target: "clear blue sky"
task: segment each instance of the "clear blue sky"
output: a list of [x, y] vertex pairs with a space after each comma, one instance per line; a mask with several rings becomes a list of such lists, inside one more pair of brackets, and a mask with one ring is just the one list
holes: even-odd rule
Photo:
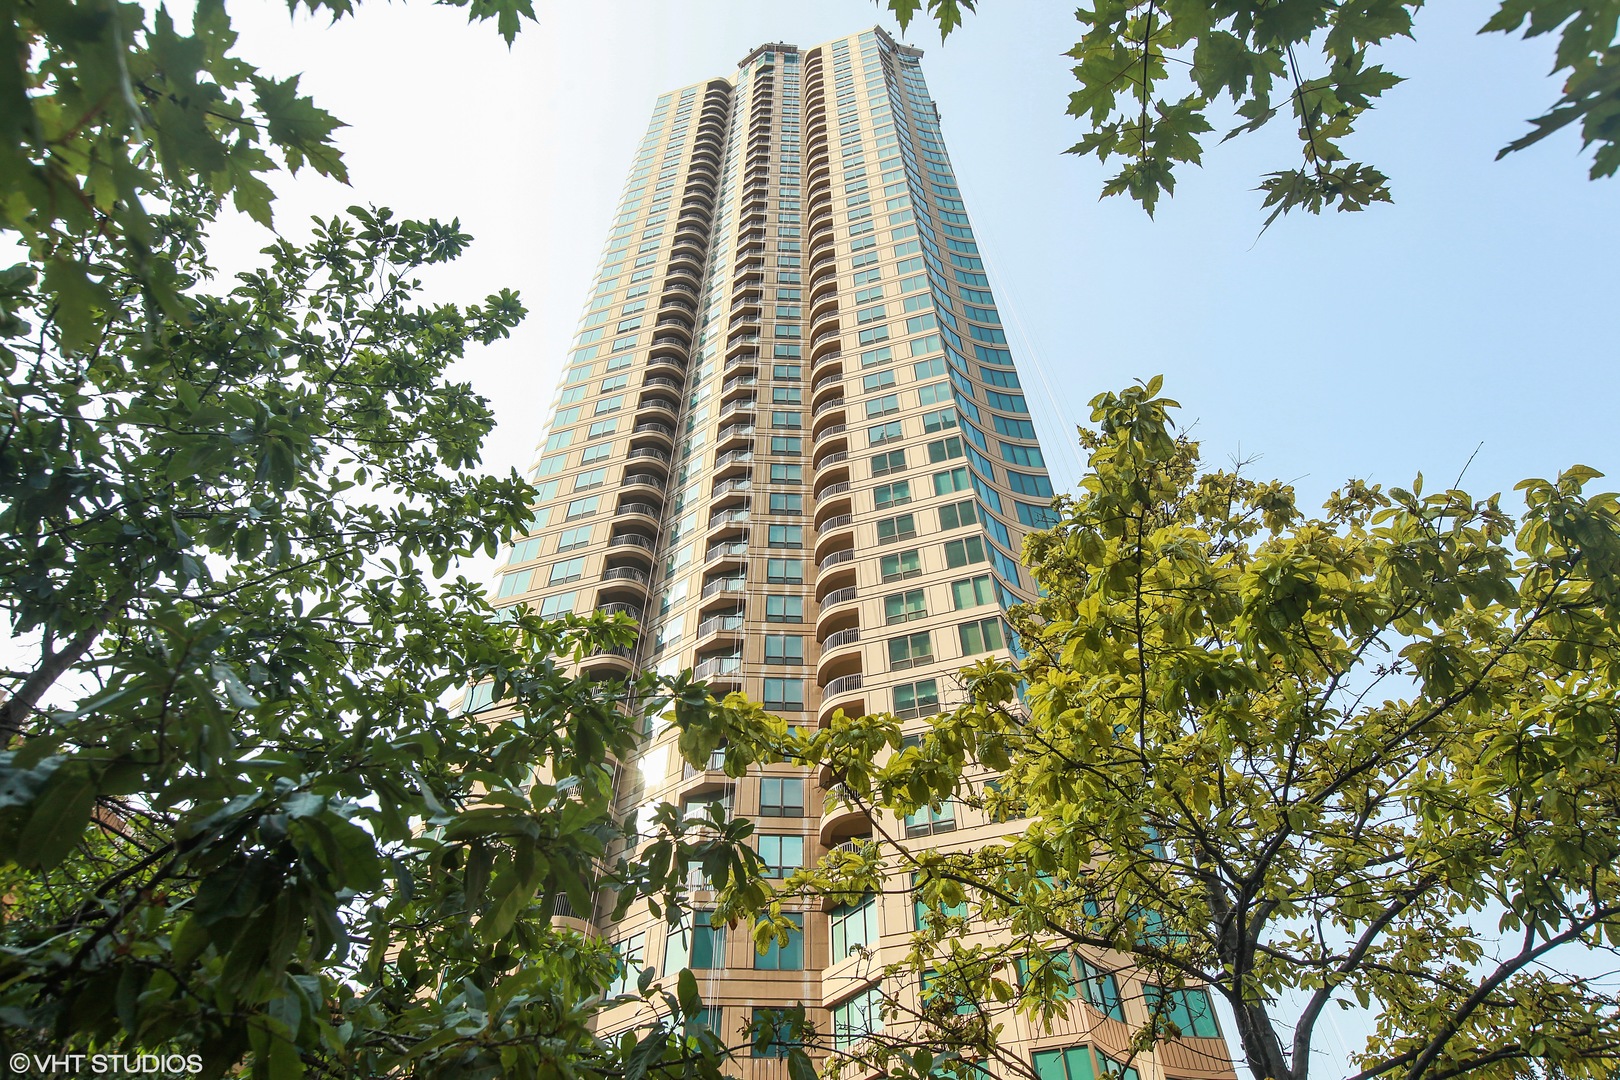
[[[945, 46], [928, 27], [913, 28], [953, 159], [1060, 488], [1077, 474], [1072, 431], [1093, 395], [1161, 372], [1213, 463], [1258, 455], [1250, 474], [1292, 480], [1314, 501], [1350, 475], [1403, 486], [1421, 469], [1431, 487], [1449, 485], [1477, 449], [1463, 485], [1483, 495], [1576, 462], [1620, 474], [1620, 443], [1611, 426], [1620, 387], [1620, 184], [1592, 181], [1572, 131], [1497, 163], [1494, 153], [1556, 98], [1549, 43], [1474, 35], [1482, 5], [1440, 5], [1421, 16], [1416, 39], [1386, 50], [1382, 62], [1410, 78], [1364, 121], [1349, 150], [1391, 175], [1397, 203], [1360, 214], [1285, 218], [1260, 237], [1259, 176], [1298, 160], [1287, 127], [1211, 149], [1203, 168], [1182, 169], [1176, 194], [1151, 221], [1131, 202], [1097, 199], [1105, 169], [1061, 153], [1084, 133], [1062, 110], [1073, 81], [1063, 54], [1077, 35], [1066, 3], [986, 0]], [[478, 241], [463, 262], [428, 280], [438, 294], [469, 301], [503, 285], [521, 290], [533, 313], [520, 335], [465, 362], [461, 373], [495, 402], [500, 426], [486, 457], [492, 468], [527, 467], [629, 163], [657, 95], [670, 88], [732, 71], [737, 59], [767, 40], [812, 45], [889, 18], [864, 0], [803, 3], [621, 0], [615, 3], [537, 3], [542, 17], [509, 52], [489, 27], [469, 28], [455, 8], [372, 4], [336, 27], [304, 19], [294, 29], [279, 2], [232, 3], [247, 55], [277, 75], [304, 72], [304, 88], [353, 127], [341, 133], [353, 177], [352, 190], [309, 177], [281, 186], [280, 223], [296, 236], [304, 218], [364, 200], [418, 216], [458, 217]], [[1363, 1017], [1348, 1013], [1324, 1034], [1321, 1076], [1339, 1075]], [[264, 241], [251, 227], [221, 229], [221, 249], [240, 260]]]

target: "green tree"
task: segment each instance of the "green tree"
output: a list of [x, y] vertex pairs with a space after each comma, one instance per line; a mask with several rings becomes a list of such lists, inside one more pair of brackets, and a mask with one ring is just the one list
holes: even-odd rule
[[[1620, 693], [1620, 501], [1584, 490], [1597, 473], [1584, 467], [1518, 485], [1527, 504], [1520, 516], [1460, 491], [1388, 490], [1351, 480], [1310, 517], [1287, 485], [1199, 469], [1196, 445], [1176, 436], [1157, 380], [1093, 401], [1090, 468], [1076, 497], [1056, 500], [1060, 524], [1027, 540], [1025, 556], [1045, 595], [1010, 614], [1027, 658], [1017, 664], [986, 662], [962, 672], [965, 700], [908, 745], [893, 717], [835, 718], [828, 729], [791, 741], [788, 752], [834, 776], [841, 798], [872, 808], [879, 843], [834, 858], [793, 884], [806, 892], [850, 895], [919, 882], [927, 924], [899, 973], [933, 970], [938, 1006], [889, 1029], [871, 1053], [908, 1076], [945, 1046], [998, 1054], [994, 1022], [972, 1003], [1006, 1001], [1036, 1017], [1102, 998], [1042, 957], [1077, 946], [1126, 954], [1118, 992], [1150, 1006], [1137, 1047], [1192, 1033], [1200, 985], [1223, 998], [1236, 1016], [1235, 1046], [1256, 1078], [1305, 1080], [1325, 1012], [1358, 1005], [1374, 1010], [1377, 1030], [1356, 1056], [1360, 1079], [1612, 1075], [1620, 1065], [1620, 1003], [1611, 984], [1581, 976], [1570, 961], [1620, 944]], [[909, 853], [886, 822], [948, 799], [1020, 829], [972, 851]], [[993, 945], [973, 945], [963, 931], [988, 924], [1007, 930]]]
[[[79, 345], [55, 317], [52, 292], [27, 266], [6, 273], [7, 334], [0, 355], [12, 410], [0, 435], [0, 594], [12, 632], [36, 651], [8, 675], [0, 772], [0, 846], [9, 897], [0, 958], [0, 1004], [12, 1046], [186, 1049], [217, 1076], [248, 1056], [256, 1075], [533, 1075], [564, 1064], [581, 1075], [620, 1074], [632, 1049], [641, 1070], [710, 1065], [715, 1054], [656, 1027], [625, 1047], [595, 1040], [587, 1025], [616, 971], [604, 947], [552, 924], [558, 903], [590, 911], [601, 891], [660, 896], [676, 910], [686, 862], [705, 859], [735, 890], [749, 887], [738, 825], [699, 839], [669, 828], [657, 859], [611, 863], [611, 757], [633, 751], [650, 711], [708, 712], [702, 690], [656, 678], [599, 682], [564, 674], [570, 658], [633, 640], [628, 622], [550, 622], [516, 610], [493, 611], [473, 582], [436, 583], [453, 560], [486, 551], [528, 519], [526, 482], [476, 474], [477, 448], [493, 422], [484, 401], [443, 374], [468, 345], [502, 338], [523, 312], [509, 292], [473, 306], [416, 304], [416, 273], [459, 254], [469, 239], [454, 226], [363, 210], [320, 225], [309, 248], [276, 243], [266, 266], [214, 295], [196, 242], [210, 205], [178, 196], [172, 213], [153, 216], [154, 251], [176, 269], [178, 317], [160, 314], [114, 240], [84, 240], [80, 250], [104, 285], [93, 341]], [[439, 700], [470, 681], [505, 707], [454, 717]], [[695, 984], [664, 1013], [695, 1010]]]
[[[755, 907], [761, 896], [740, 823], [688, 834], [672, 811], [638, 860], [606, 857], [625, 830], [612, 817], [611, 761], [634, 750], [653, 712], [723, 735], [743, 717], [680, 679], [589, 680], [568, 675], [572, 660], [633, 639], [625, 620], [546, 621], [519, 609], [493, 610], [475, 583], [444, 579], [458, 559], [488, 552], [528, 524], [533, 489], [518, 477], [480, 475], [477, 455], [493, 420], [485, 402], [445, 372], [467, 349], [505, 337], [524, 312], [510, 291], [471, 305], [423, 302], [416, 276], [467, 248], [457, 223], [403, 221], [364, 207], [319, 224], [310, 245], [272, 244], [260, 269], [216, 283], [202, 239], [223, 202], [268, 222], [271, 172], [308, 165], [342, 178], [332, 116], [239, 60], [224, 6], [204, 0], [187, 31], [136, 4], [39, 0], [7, 7], [0, 71], [0, 235], [21, 245], [25, 261], [0, 273], [0, 602], [12, 640], [0, 690], [0, 1040], [6, 1051], [196, 1052], [208, 1077], [248, 1067], [255, 1076], [716, 1076], [720, 1042], [690, 1024], [700, 1007], [691, 976], [657, 992], [598, 943], [557, 924], [557, 911], [624, 906], [643, 896], [678, 920], [685, 865], [700, 860], [730, 902]], [[629, 981], [662, 1018], [604, 1043], [589, 1028], [609, 989]], [[496, 18], [509, 40], [526, 0], [477, 1], [471, 17]], [[455, 716], [440, 702], [471, 684], [482, 707]]]
[[[1260, 184], [1270, 221], [1292, 209], [1357, 211], [1392, 198], [1387, 177], [1372, 165], [1350, 160], [1344, 144], [1361, 118], [1401, 77], [1368, 60], [1373, 49], [1397, 37], [1409, 37], [1422, 0], [1365, 0], [1351, 4], [1316, 0], [1102, 0], [1076, 11], [1083, 37], [1069, 52], [1079, 86], [1071, 95], [1067, 111], [1090, 127], [1070, 153], [1122, 159], [1120, 168], [1104, 185], [1102, 195], [1128, 194], [1151, 215], [1161, 194], [1173, 194], [1176, 165], [1201, 163], [1206, 137], [1229, 108], [1240, 122], [1222, 140], [1256, 131], [1280, 117], [1293, 119], [1303, 163], [1266, 174]], [[1615, 39], [1620, 0], [1503, 0], [1480, 32], [1558, 34], [1554, 72], [1566, 76], [1562, 94], [1546, 112], [1530, 121], [1532, 130], [1505, 145], [1497, 157], [1525, 148], [1578, 121], [1584, 147], [1595, 147], [1590, 177], [1612, 176], [1620, 166], [1620, 42]], [[976, 5], [971, 0], [926, 0], [926, 9], [946, 37]], [[925, 6], [923, 0], [887, 0], [903, 29]]]

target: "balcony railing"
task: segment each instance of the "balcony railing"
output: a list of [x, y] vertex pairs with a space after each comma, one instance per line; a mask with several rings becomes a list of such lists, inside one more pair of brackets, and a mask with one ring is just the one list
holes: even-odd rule
[[856, 556], [856, 552], [852, 547], [838, 551], [834, 551], [818, 562], [818, 569], [825, 570], [842, 563], [852, 561]]
[[822, 607], [827, 608], [848, 601], [856, 599], [858, 594], [858, 589], [855, 585], [832, 591], [820, 601]]
[[861, 632], [859, 626], [837, 632], [828, 636], [822, 643], [823, 652], [859, 641]]
[[742, 668], [742, 657], [738, 655], [712, 657], [699, 663], [694, 670], [695, 677], [699, 679], [707, 679], [718, 675], [739, 673]]
[[848, 492], [850, 488], [850, 483], [846, 481], [833, 483], [815, 492], [813, 497], [819, 501], [828, 499], [834, 496]]
[[747, 584], [745, 578], [739, 577], [723, 577], [710, 582], [704, 586], [701, 594], [704, 598], [724, 592], [743, 592]]
[[742, 629], [746, 621], [745, 616], [740, 614], [730, 614], [711, 617], [700, 622], [696, 632], [699, 640], [715, 633]]
[[634, 514], [657, 518], [660, 512], [658, 507], [647, 503], [627, 503], [617, 507], [616, 516], [622, 516]]
[[848, 451], [838, 451], [824, 457], [815, 462], [814, 468], [818, 471], [844, 462], [848, 460], [849, 456]]
[[654, 542], [648, 538], [631, 534], [622, 534], [610, 538], [609, 547], [620, 546], [636, 546], [652, 552], [655, 547]]
[[852, 521], [852, 514], [843, 514], [830, 518], [816, 526], [818, 531], [823, 534], [833, 530], [850, 525]]
[[601, 581], [627, 580], [646, 585], [650, 579], [646, 572], [634, 567], [616, 567], [604, 570], [601, 576]]
[[862, 673], [855, 673], [835, 679], [828, 683], [823, 692], [823, 697], [827, 699], [862, 689]]

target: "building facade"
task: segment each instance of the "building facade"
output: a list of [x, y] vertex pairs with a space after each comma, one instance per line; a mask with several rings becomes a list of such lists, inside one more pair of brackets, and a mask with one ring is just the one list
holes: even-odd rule
[[[634, 162], [531, 477], [541, 492], [530, 536], [515, 544], [497, 587], [497, 604], [525, 602], [542, 613], [628, 611], [642, 626], [635, 649], [586, 660], [592, 672], [695, 669], [717, 696], [738, 689], [795, 725], [825, 724], [833, 713], [889, 712], [917, 726], [955, 700], [954, 671], [1010, 647], [1003, 610], [1033, 595], [1033, 582], [1017, 560], [1024, 534], [1047, 523], [1053, 491], [916, 51], [875, 29], [805, 50], [779, 43], [756, 48], [734, 73], [661, 96]], [[644, 966], [662, 977], [692, 967], [715, 1028], [733, 1042], [755, 1011], [802, 1005], [835, 1045], [851, 1046], [883, 1022], [882, 995], [916, 1004], [919, 989], [881, 985], [877, 970], [906, 951], [920, 911], [902, 895], [795, 913], [803, 936], [759, 955], [746, 934], [699, 925], [674, 932], [644, 910], [610, 923], [606, 912], [576, 913], [578, 926], [615, 943], [631, 986]], [[699, 815], [712, 800], [756, 822], [757, 852], [777, 877], [872, 834], [875, 822], [822, 787], [829, 779], [783, 764], [737, 779], [682, 764], [669, 734], [652, 736], [640, 760], [620, 763], [619, 809], [628, 821], [665, 801]], [[1008, 1037], [1040, 1080], [1229, 1076], [1230, 1067], [1206, 1005], [1189, 998], [1188, 1038], [1123, 1065], [1140, 993], [1106, 956], [1071, 958], [1083, 997], [1050, 1033], [1009, 1015]], [[911, 845], [964, 846], [1007, 830], [966, 806], [947, 805], [884, 826]], [[780, 1057], [740, 1050], [733, 1062], [739, 1076], [783, 1075]], [[605, 1033], [638, 1021], [635, 1005], [604, 1013]], [[700, 908], [705, 882], [691, 881]]]

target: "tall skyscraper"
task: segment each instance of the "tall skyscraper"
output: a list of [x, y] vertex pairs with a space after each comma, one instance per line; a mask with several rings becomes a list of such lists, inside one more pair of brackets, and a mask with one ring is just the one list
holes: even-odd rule
[[[1004, 331], [919, 64], [919, 53], [876, 29], [806, 50], [770, 43], [745, 56], [734, 76], [697, 83], [660, 97], [633, 165], [532, 475], [541, 492], [531, 536], [516, 543], [497, 589], [497, 603], [527, 602], [542, 613], [628, 610], [642, 625], [636, 649], [587, 659], [588, 671], [695, 670], [719, 696], [735, 688], [797, 725], [825, 724], [834, 713], [890, 712], [916, 727], [955, 699], [954, 671], [1010, 646], [1003, 610], [1033, 595], [1033, 582], [1016, 560], [1024, 534], [1047, 523], [1052, 489]], [[613, 923], [606, 911], [575, 913], [578, 925], [615, 943], [631, 986], [644, 966], [664, 977], [688, 966], [697, 971], [713, 1029], [735, 1036], [757, 1010], [803, 1005], [836, 1047], [849, 1048], [883, 1023], [882, 995], [916, 1004], [919, 988], [882, 985], [880, 965], [905, 953], [920, 914], [907, 896], [876, 896], [837, 908], [794, 911], [803, 935], [759, 955], [747, 935], [698, 924], [673, 933], [644, 909]], [[629, 821], [661, 801], [701, 814], [712, 800], [756, 822], [757, 852], [780, 878], [837, 847], [872, 835], [875, 822], [822, 787], [827, 778], [785, 765], [762, 768], [740, 780], [682, 764], [668, 733], [652, 737], [640, 760], [621, 763], [619, 809]], [[1008, 1014], [1007, 1038], [1042, 1080], [1229, 1076], [1230, 1068], [1202, 990], [1185, 993], [1185, 1038], [1125, 1065], [1131, 1028], [1147, 1020], [1141, 993], [1112, 957], [1062, 954], [1084, 995], [1050, 1033]], [[971, 808], [950, 803], [883, 826], [912, 846], [966, 846], [1007, 830]], [[782, 1059], [743, 1051], [733, 1061], [737, 1076], [781, 1075]], [[635, 1005], [605, 1012], [604, 1033], [636, 1023]]]

